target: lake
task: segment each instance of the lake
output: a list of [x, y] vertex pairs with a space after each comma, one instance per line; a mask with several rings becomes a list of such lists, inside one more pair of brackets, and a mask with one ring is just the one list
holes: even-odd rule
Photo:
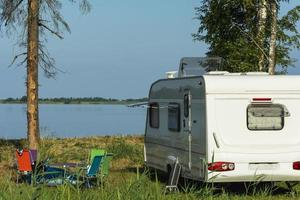
[[[64, 105], [57, 104], [55, 105], [40, 105], [40, 130], [41, 136], [68, 137], [100, 136], [107, 135], [124, 135], [131, 134], [129, 135], [144, 134], [146, 113], [146, 108], [138, 107], [130, 108], [124, 105]], [[26, 116], [26, 104], [0, 104], [0, 138], [10, 139], [25, 138], [27, 133]]]

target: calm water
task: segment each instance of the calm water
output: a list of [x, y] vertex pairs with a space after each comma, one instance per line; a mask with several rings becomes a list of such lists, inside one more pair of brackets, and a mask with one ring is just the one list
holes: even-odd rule
[[[136, 134], [143, 134], [145, 126], [146, 109], [141, 107], [129, 108], [124, 105], [40, 105], [40, 128], [42, 136], [71, 137], [105, 135]], [[14, 138], [22, 138], [26, 137], [26, 105], [0, 104], [0, 138], [5, 138], [9, 139]]]

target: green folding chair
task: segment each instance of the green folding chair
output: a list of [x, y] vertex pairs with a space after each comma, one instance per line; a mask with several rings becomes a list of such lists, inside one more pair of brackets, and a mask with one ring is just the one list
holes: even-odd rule
[[112, 159], [113, 154], [111, 153], [107, 153], [106, 150], [102, 149], [91, 149], [90, 156], [90, 162], [89, 162], [91, 165], [91, 161], [95, 158], [93, 157], [99, 156], [103, 157], [102, 161], [101, 162], [101, 171], [100, 171], [102, 176], [107, 176], [109, 173], [109, 169], [110, 163]]
[[107, 153], [105, 157], [104, 158], [101, 169], [101, 175], [103, 176], [107, 176], [109, 173], [109, 165], [112, 159], [113, 155], [112, 153]]
[[104, 157], [106, 155], [106, 151], [103, 149], [91, 149], [89, 163], [90, 165], [93, 160], [95, 156], [100, 156]]

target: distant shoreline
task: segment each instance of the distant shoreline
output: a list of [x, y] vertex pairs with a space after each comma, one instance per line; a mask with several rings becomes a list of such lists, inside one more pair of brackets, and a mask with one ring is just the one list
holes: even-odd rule
[[[52, 135], [46, 136], [42, 136], [41, 134], [41, 139], [46, 140], [78, 140], [76, 139], [88, 140], [97, 139], [110, 138], [114, 139], [119, 138], [144, 138], [144, 133], [137, 133], [135, 134], [125, 134], [107, 135], [100, 135], [82, 136], [72, 136], [68, 137], [50, 136]], [[26, 141], [27, 139], [25, 136], [21, 138], [2, 138], [0, 135], [0, 147], [6, 141], [16, 142], [17, 141]]]
[[[137, 101], [138, 102], [72, 102], [68, 103], [60, 102], [39, 102], [40, 105], [125, 105], [130, 104], [141, 103]], [[0, 104], [14, 104], [18, 105], [21, 104], [26, 104], [26, 102], [2, 102], [0, 99]]]
[[[109, 99], [98, 97], [93, 97], [73, 98], [66, 98], [62, 97], [60, 98], [43, 98], [39, 99], [39, 104], [64, 104], [64, 105], [68, 104], [72, 104], [76, 105], [80, 104], [85, 105], [97, 105], [101, 104], [108, 105], [126, 105], [149, 101], [148, 100], [147, 98], [133, 99], [124, 99], [126, 100], [113, 99], [109, 98]], [[0, 104], [26, 104], [26, 96], [24, 96], [20, 98], [14, 98], [0, 99]]]

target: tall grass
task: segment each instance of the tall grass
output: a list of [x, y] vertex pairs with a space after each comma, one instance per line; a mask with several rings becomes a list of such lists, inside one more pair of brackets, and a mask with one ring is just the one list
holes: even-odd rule
[[299, 196], [295, 196], [288, 194], [273, 195], [267, 191], [262, 191], [247, 195], [245, 194], [237, 194], [222, 190], [216, 193], [213, 188], [204, 186], [200, 187], [194, 186], [183, 188], [177, 193], [166, 194], [164, 190], [164, 184], [156, 180], [151, 180], [146, 174], [142, 174], [139, 176], [130, 176], [128, 173], [129, 177], [125, 178], [122, 176], [117, 176], [122, 180], [117, 184], [112, 184], [109, 180], [98, 187], [91, 189], [84, 189], [74, 186], [66, 184], [55, 187], [48, 187], [43, 185], [33, 186], [25, 184], [16, 185], [14, 182], [10, 181], [10, 176], [6, 177], [0, 181], [0, 199], [13, 199], [18, 200], [41, 199], [45, 200], [60, 199], [68, 199], [72, 200], [77, 199], [110, 199], [114, 200], [117, 199], [122, 200], [126, 199], [130, 200], [135, 199], [188, 199], [186, 200], [195, 199], [262, 199], [299, 199]]
[[93, 138], [81, 138], [63, 139], [51, 138], [43, 139], [40, 151], [40, 161], [50, 157], [52, 162], [63, 161], [76, 161], [78, 162], [87, 160], [88, 155], [90, 148], [104, 148], [114, 154], [110, 175], [104, 179], [100, 185], [89, 189], [79, 187], [66, 183], [56, 187], [50, 187], [41, 184], [35, 186], [23, 183], [17, 185], [15, 182], [15, 170], [10, 167], [13, 166], [14, 148], [21, 143], [5, 141], [0, 142], [1, 157], [0, 158], [0, 168], [2, 168], [0, 182], [0, 200], [20, 200], [43, 199], [41, 200], [64, 199], [76, 200], [83, 199], [110, 199], [114, 200], [157, 199], [184, 199], [188, 200], [193, 199], [218, 199], [222, 200], [255, 199], [268, 199], [272, 200], [281, 199], [300, 199], [298, 192], [299, 188], [292, 192], [286, 189], [284, 185], [277, 185], [277, 187], [271, 187], [267, 184], [259, 184], [255, 183], [251, 184], [234, 186], [227, 185], [223, 186], [196, 183], [191, 181], [181, 181], [179, 192], [169, 193], [165, 193], [165, 180], [157, 173], [148, 170], [144, 170], [142, 165], [143, 161], [143, 138], [139, 137], [97, 137]]

